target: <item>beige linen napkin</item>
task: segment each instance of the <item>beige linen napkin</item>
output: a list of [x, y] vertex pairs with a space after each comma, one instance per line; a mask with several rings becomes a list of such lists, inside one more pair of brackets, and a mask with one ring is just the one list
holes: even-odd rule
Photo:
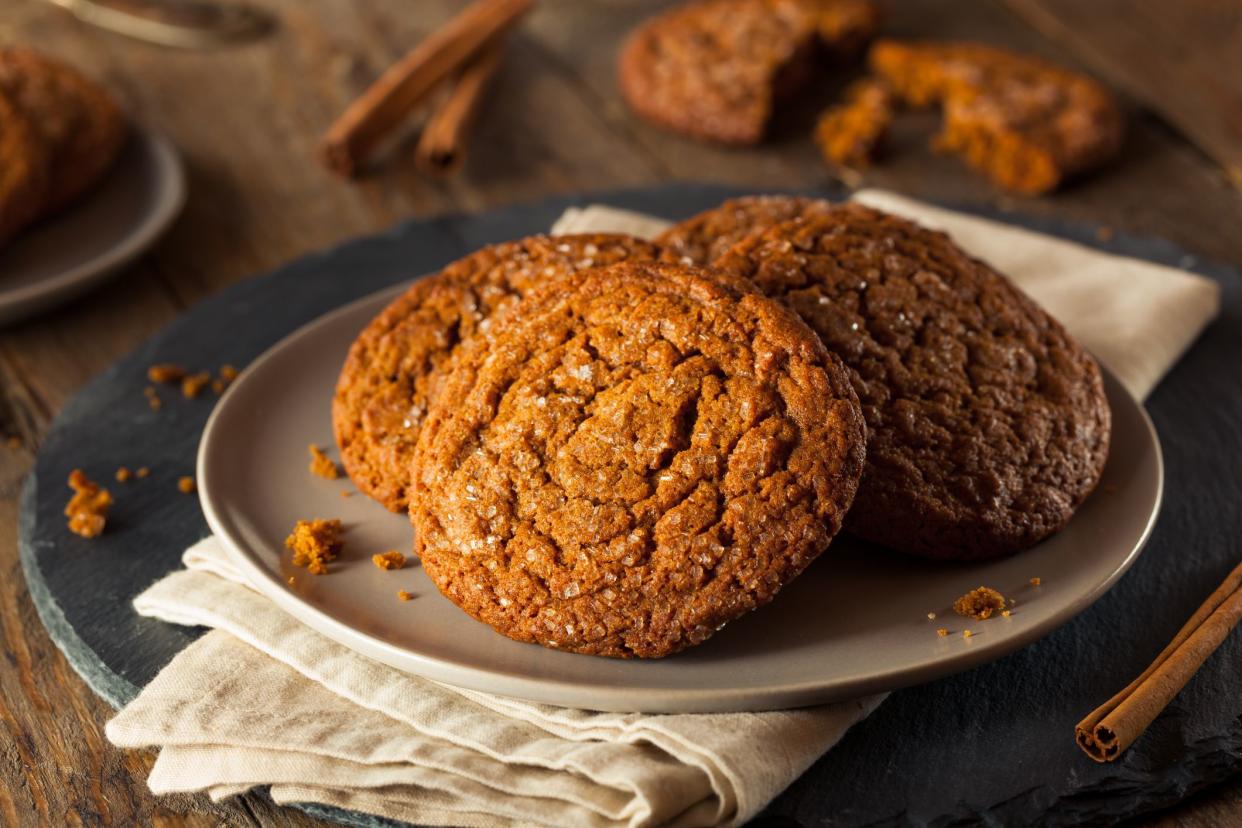
[[[169, 575], [135, 599], [139, 613], [175, 623], [213, 628], [173, 660], [107, 727], [108, 738], [121, 747], [161, 747], [149, 780], [153, 792], [206, 791], [218, 799], [268, 784], [276, 802], [319, 802], [426, 825], [495, 826], [615, 826], [739, 824], [750, 818], [883, 700], [883, 695], [810, 709], [743, 714], [679, 715], [617, 714], [565, 709], [452, 688], [393, 670], [354, 653], [303, 626], [247, 586], [218, 541], [209, 537], [184, 553], [185, 570]], [[1218, 311], [1218, 290], [1212, 282], [1189, 273], [1103, 253], [1050, 237], [933, 207], [887, 193], [863, 191], [859, 200], [948, 231], [967, 249], [997, 266], [1061, 319], [1140, 397], [1145, 395]], [[600, 206], [567, 211], [553, 232], [622, 231], [650, 237], [666, 226], [661, 220]]]

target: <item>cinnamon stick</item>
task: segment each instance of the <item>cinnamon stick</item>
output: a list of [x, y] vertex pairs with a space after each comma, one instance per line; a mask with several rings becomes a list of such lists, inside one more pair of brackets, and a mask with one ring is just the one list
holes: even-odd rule
[[1090, 757], [1099, 762], [1113, 761], [1140, 736], [1242, 619], [1242, 564], [1239, 564], [1194, 614], [1148, 668], [1125, 688], [1082, 720], [1075, 728], [1077, 742]]
[[431, 174], [444, 175], [452, 172], [460, 166], [465, 154], [465, 140], [476, 116], [487, 87], [499, 68], [503, 51], [503, 42], [497, 41], [484, 49], [463, 69], [449, 94], [435, 109], [423, 130], [415, 152], [416, 163], [420, 169]]
[[395, 127], [444, 80], [460, 69], [486, 45], [510, 27], [532, 7], [534, 0], [476, 0], [443, 26], [434, 32], [379, 77], [331, 126], [321, 141], [320, 155], [328, 168], [343, 175], [353, 175], [382, 140]]

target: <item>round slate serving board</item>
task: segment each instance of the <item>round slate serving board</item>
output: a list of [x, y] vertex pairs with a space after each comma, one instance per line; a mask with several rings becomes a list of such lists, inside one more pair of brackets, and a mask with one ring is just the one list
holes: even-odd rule
[[[1223, 313], [1147, 402], [1165, 449], [1166, 481], [1163, 511], [1145, 553], [1111, 593], [1056, 633], [991, 665], [895, 694], [774, 802], [757, 822], [768, 825], [949, 825], [963, 822], [1069, 824], [1105, 823], [1174, 803], [1194, 791], [1242, 771], [1242, 634], [1230, 637], [1139, 743], [1115, 764], [1097, 765], [1080, 753], [1073, 740], [1073, 723], [1141, 671], [1242, 555], [1242, 374], [1235, 363], [1242, 352], [1242, 274], [1201, 262], [1164, 241], [1117, 236], [1100, 245], [1093, 227], [994, 213], [995, 218], [1141, 258], [1194, 269], [1217, 280], [1223, 288]], [[557, 198], [473, 215], [421, 220], [299, 260], [268, 275], [244, 281], [203, 302], [88, 384], [57, 416], [23, 491], [20, 539], [22, 563], [33, 600], [52, 637], [86, 681], [113, 705], [123, 705], [199, 632], [136, 616], [129, 603], [147, 585], [179, 566], [180, 552], [208, 532], [196, 498], [177, 493], [176, 478], [192, 473], [198, 439], [215, 397], [173, 402], [151, 412], [142, 394], [147, 366], [160, 361], [213, 369], [224, 363], [243, 366], [298, 326], [344, 303], [441, 266], [484, 244], [544, 231], [567, 206], [598, 202], [674, 218], [684, 217], [740, 192], [702, 184]], [[68, 533], [63, 516], [68, 472], [79, 466], [102, 478], [120, 465], [151, 467], [151, 477], [128, 484], [109, 517], [109, 532], [89, 542]], [[391, 825], [364, 815], [308, 806], [317, 815], [356, 825]]]

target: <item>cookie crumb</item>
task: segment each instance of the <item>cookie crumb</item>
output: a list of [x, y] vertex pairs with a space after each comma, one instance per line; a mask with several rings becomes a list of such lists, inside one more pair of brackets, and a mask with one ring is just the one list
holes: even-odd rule
[[394, 570], [402, 568], [405, 563], [405, 558], [403, 554], [395, 550], [389, 550], [384, 552], [373, 555], [372, 560], [375, 566], [383, 570]]
[[145, 478], [150, 475], [150, 468], [144, 466], [137, 469], [135, 476], [140, 479]]
[[348, 498], [353, 496], [354, 492], [350, 490], [341, 490], [340, 495], [343, 498]]
[[1042, 579], [1039, 577], [1032, 577], [1029, 582], [1031, 586], [1040, 586], [1042, 583]]
[[171, 363], [152, 364], [147, 370], [147, 378], [151, 383], [172, 384], [180, 382], [188, 373], [187, 369], [180, 365]]
[[292, 532], [285, 540], [285, 546], [293, 552], [292, 563], [296, 566], [306, 567], [312, 574], [320, 575], [328, 572], [327, 564], [336, 558], [343, 544], [339, 537], [344, 527], [339, 519], [314, 519], [312, 520], [300, 520], [296, 523]]
[[402, 601], [408, 601], [412, 600], [415, 596], [411, 593], [405, 590], [401, 590], [397, 592], [397, 597]]
[[940, 628], [936, 630], [939, 637], [947, 637], [949, 634], [949, 630], [945, 628]]
[[115, 479], [119, 482], [124, 483], [129, 481], [133, 476], [132, 472], [127, 467], [123, 466], [118, 468], [115, 474]]
[[190, 494], [196, 491], [196, 484], [193, 477], [185, 476], [179, 478], [177, 486], [179, 491], [184, 494]]
[[968, 638], [973, 636], [973, 632], [971, 630], [967, 629], [963, 631], [963, 636], [964, 638]]
[[928, 612], [927, 615], [928, 620], [933, 620], [937, 617], [935, 612]]
[[144, 395], [151, 410], [156, 411], [160, 410], [162, 406], [162, 402], [160, 399], [156, 390], [153, 386], [146, 386], [144, 389]]
[[1011, 613], [1012, 614], [1010, 610], [1006, 609], [1001, 612], [1002, 617], [1006, 618], [1011, 617]]
[[71, 532], [85, 538], [97, 537], [104, 530], [107, 512], [113, 501], [109, 492], [90, 479], [79, 469], [74, 469], [69, 476], [68, 485], [74, 492], [63, 513], [69, 518], [67, 525]]
[[238, 374], [238, 370], [233, 366], [229, 364], [223, 364], [218, 371], [217, 378], [212, 381], [211, 386], [213, 391], [217, 394], [222, 394], [231, 384], [236, 378]]
[[340, 470], [336, 463], [329, 458], [316, 444], [310, 444], [308, 448], [311, 456], [309, 467], [311, 473], [325, 479], [332, 480], [338, 479], [340, 475]]
[[998, 591], [984, 586], [980, 587], [962, 596], [955, 601], [953, 607], [954, 612], [961, 616], [973, 618], [977, 620], [985, 620], [995, 613], [1004, 609], [1006, 604], [1005, 597]]
[[184, 397], [188, 399], [193, 399], [198, 397], [211, 380], [210, 374], [206, 372], [201, 372], [185, 377], [181, 382], [181, 390]]
[[296, 586], [296, 580], [294, 576], [290, 575], [287, 579], [288, 585], [292, 586]]

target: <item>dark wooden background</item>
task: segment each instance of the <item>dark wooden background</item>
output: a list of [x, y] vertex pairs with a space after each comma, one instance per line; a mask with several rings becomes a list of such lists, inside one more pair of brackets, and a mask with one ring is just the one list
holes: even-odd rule
[[[115, 89], [138, 120], [168, 132], [184, 153], [191, 191], [184, 216], [150, 255], [100, 292], [0, 333], [0, 438], [0, 492], [0, 816], [0, 824], [312, 825], [318, 821], [249, 795], [218, 806], [198, 796], [153, 798], [144, 786], [153, 752], [122, 752], [108, 745], [101, 730], [111, 711], [75, 676], [36, 618], [21, 575], [16, 547], [17, 493], [49, 421], [81, 384], [196, 301], [235, 280], [262, 272], [292, 258], [412, 216], [477, 209], [543, 195], [681, 180], [716, 181], [754, 187], [811, 187], [831, 179], [806, 137], [817, 107], [836, 91], [833, 83], [781, 119], [773, 139], [761, 149], [731, 152], [694, 144], [638, 123], [622, 108], [613, 83], [613, 55], [622, 33], [665, 3], [642, 0], [544, 0], [512, 43], [460, 176], [442, 182], [419, 177], [407, 148], [360, 182], [344, 182], [321, 171], [314, 159], [315, 140], [335, 115], [386, 66], [461, 4], [440, 0], [260, 0], [281, 22], [273, 36], [253, 44], [216, 52], [184, 52], [146, 45], [87, 27], [44, 0], [0, 0], [0, 44], [26, 43], [71, 60]], [[1118, 87], [1130, 106], [1131, 128], [1123, 156], [1114, 166], [1062, 193], [1042, 199], [1008, 198], [924, 146], [933, 120], [913, 117], [897, 132], [895, 156], [856, 182], [888, 187], [920, 197], [1087, 220], [1135, 233], [1165, 236], [1206, 257], [1242, 265], [1242, 92], [1242, 4], [1201, 0], [1124, 2], [891, 0], [888, 33], [899, 36], [972, 38], [1034, 52], [1088, 69]], [[1242, 826], [1242, 780], [1144, 821], [1161, 826]]]

